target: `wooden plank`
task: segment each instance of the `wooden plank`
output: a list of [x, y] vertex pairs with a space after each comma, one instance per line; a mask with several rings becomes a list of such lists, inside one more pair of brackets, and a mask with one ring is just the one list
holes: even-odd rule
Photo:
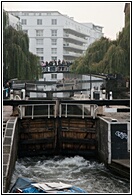
[[96, 132], [95, 128], [87, 128], [79, 129], [72, 127], [66, 128], [68, 127], [63, 127], [63, 129], [61, 129], [63, 133], [64, 132], [72, 132], [85, 133], [87, 132], [92, 133], [96, 133]]
[[41, 144], [52, 143], [55, 141], [54, 138], [45, 138], [41, 139], [33, 139], [25, 140], [21, 140], [20, 143], [21, 145], [30, 144], [35, 144], [33, 145], [37, 144]]
[[79, 146], [79, 143], [82, 144], [80, 143], [85, 144], [91, 145], [89, 144], [93, 145], [97, 143], [95, 139], [80, 139], [66, 138], [61, 138], [61, 142], [64, 143], [74, 144], [78, 144]]

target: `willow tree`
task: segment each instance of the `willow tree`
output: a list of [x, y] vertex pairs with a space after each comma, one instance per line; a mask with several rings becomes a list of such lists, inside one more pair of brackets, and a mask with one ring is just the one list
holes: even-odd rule
[[101, 39], [95, 42], [89, 46], [87, 50], [86, 51], [85, 55], [82, 58], [78, 58], [75, 63], [74, 61], [72, 67], [73, 72], [75, 68], [75, 72], [81, 73], [85, 73], [96, 72], [101, 69], [98, 69], [98, 63], [102, 61], [104, 57], [105, 54], [110, 46], [110, 44], [111, 44], [109, 39], [102, 37]]
[[[111, 44], [104, 56], [102, 60], [98, 63], [97, 64], [97, 68], [99, 71], [100, 72], [104, 73], [117, 74], [121, 73], [121, 69], [123, 72], [124, 67], [123, 64], [125, 61], [125, 52], [119, 45]], [[93, 69], [95, 69], [95, 64], [92, 65]]]
[[120, 74], [124, 76], [125, 77], [130, 77], [130, 14], [129, 12], [126, 16], [126, 24], [121, 33], [120, 31], [118, 37], [116, 40], [110, 40], [105, 37], [103, 37], [97, 41], [96, 41], [90, 45], [86, 51], [85, 55], [80, 58], [76, 59], [72, 66], [72, 71], [75, 72], [73, 71], [80, 73], [87, 73], [91, 72], [96, 73], [101, 73]]
[[130, 39], [130, 18], [126, 18], [129, 20], [126, 22], [126, 26], [123, 28], [122, 32], [119, 33], [119, 36], [117, 40], [119, 45], [125, 52], [125, 62], [123, 63], [124, 67], [124, 72], [127, 77], [130, 76], [130, 48], [131, 44]]
[[35, 55], [29, 52], [29, 39], [27, 35], [23, 31], [14, 29], [13, 27], [9, 25], [8, 15], [4, 10], [3, 15], [3, 24], [4, 22], [3, 29], [3, 65], [4, 63], [3, 71], [3, 75], [6, 77], [2, 78], [5, 80], [13, 78], [16, 78], [24, 80], [34, 79], [38, 78], [38, 68], [39, 58]]
[[86, 59], [82, 56], [78, 58], [77, 58], [72, 65], [70, 70], [72, 71], [70, 72], [74, 72], [82, 74], [84, 73], [88, 73], [89, 70], [87, 69], [89, 68], [86, 63], [85, 60]]
[[[7, 71], [8, 64], [5, 60], [8, 55], [8, 51], [3, 50], [3, 81], [7, 81], [6, 80], [8, 76], [6, 75], [8, 74]], [[8, 16], [4, 10], [3, 15], [3, 43], [5, 43], [6, 39], [6, 36], [4, 36], [7, 28], [9, 24], [9, 20]], [[3, 45], [4, 48], [4, 44]]]
[[41, 75], [41, 69], [39, 61], [39, 57], [38, 57], [32, 53], [30, 52], [29, 51], [28, 60], [30, 63], [30, 70], [32, 74], [32, 78], [30, 73], [30, 77], [29, 75], [30, 79], [38, 79]]

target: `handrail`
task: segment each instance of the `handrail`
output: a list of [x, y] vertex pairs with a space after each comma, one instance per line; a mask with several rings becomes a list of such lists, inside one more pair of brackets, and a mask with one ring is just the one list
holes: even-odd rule
[[92, 105], [90, 104], [95, 104], [99, 106], [110, 105], [121, 105], [130, 106], [130, 99], [114, 99], [110, 100], [104, 99], [106, 100], [87, 99], [89, 100], [61, 100], [61, 103], [66, 103], [70, 104], [68, 103], [77, 104], [87, 104]]
[[[56, 118], [57, 117], [56, 113], [55, 109], [56, 111], [56, 104], [27, 104], [23, 105], [20, 105], [18, 106], [20, 110], [20, 116], [19, 116], [21, 120], [24, 117], [31, 117], [33, 119], [35, 117], [45, 117], [49, 118], [52, 117]], [[89, 105], [90, 107], [93, 106], [93, 111], [91, 114], [91, 109], [87, 107], [87, 105], [86, 104], [82, 104], [60, 103], [59, 106], [59, 117], [63, 117], [63, 116], [67, 118], [68, 117], [72, 116], [76, 116], [84, 118], [84, 117], [88, 117], [92, 116], [94, 119], [96, 115], [96, 110], [98, 107], [97, 105], [93, 104]], [[68, 111], [68, 106], [76, 106], [81, 108], [81, 114], [77, 114], [75, 113], [69, 114]], [[41, 114], [35, 114], [35, 107], [37, 106], [41, 106], [41, 109], [44, 105], [45, 109], [45, 113]], [[26, 115], [26, 107], [31, 107], [31, 113]], [[85, 111], [86, 107], [89, 112], [90, 110], [90, 114], [85, 114]], [[65, 111], [62, 115], [62, 107], [65, 106]], [[53, 113], [51, 113], [51, 107], [53, 107], [52, 110], [53, 108]], [[41, 111], [42, 113], [42, 110]]]
[[68, 65], [62, 65], [58, 66], [60, 65], [56, 66], [55, 65], [51, 66], [43, 66], [42, 68], [42, 72], [69, 72], [70, 70], [70, 66]]
[[[87, 105], [85, 104], [77, 104], [71, 103], [73, 104], [69, 103], [61, 103], [59, 107], [59, 117], [65, 116], [66, 118], [72, 116], [76, 116], [84, 118], [85, 117], [90, 117], [91, 115], [91, 110], [88, 108], [87, 107], [88, 111], [90, 111], [90, 115], [85, 114], [85, 109]], [[81, 114], [80, 115], [78, 114], [68, 114], [68, 106], [74, 106], [81, 107]], [[92, 116], [94, 119], [96, 115], [96, 111], [98, 107], [96, 104], [91, 104], [88, 106], [93, 106], [93, 112]], [[65, 106], [65, 110], [64, 114], [62, 114], [62, 106]]]
[[[86, 100], [82, 100], [76, 99], [78, 100], [60, 100], [60, 103], [69, 103], [67, 104], [71, 103], [76, 104], [74, 103], [79, 104], [95, 104], [99, 106], [110, 105], [121, 105], [130, 106], [130, 99], [121, 99], [105, 100], [89, 100], [91, 99]], [[34, 104], [40, 104], [38, 103], [45, 104], [50, 104], [54, 103], [55, 105], [56, 101], [52, 100], [8, 100], [4, 99], [3, 101], [3, 105], [10, 105], [15, 106], [20, 105], [24, 105], [29, 104], [27, 105]], [[59, 90], [58, 92], [60, 92]], [[82, 90], [83, 92], [83, 89]]]
[[[55, 117], [56, 119], [56, 114], [55, 110], [56, 108], [56, 104], [27, 104], [25, 105], [20, 105], [18, 106], [20, 110], [20, 119], [22, 119], [24, 117], [31, 117], [33, 119], [35, 117], [46, 117], [50, 118], [51, 117]], [[43, 107], [47, 106], [47, 110], [46, 114], [35, 114], [35, 107], [37, 106], [43, 106], [41, 107], [45, 106]], [[25, 111], [26, 107], [31, 107], [31, 114], [27, 115], [26, 116]], [[54, 108], [54, 111], [52, 115], [50, 112], [51, 106], [55, 107]]]

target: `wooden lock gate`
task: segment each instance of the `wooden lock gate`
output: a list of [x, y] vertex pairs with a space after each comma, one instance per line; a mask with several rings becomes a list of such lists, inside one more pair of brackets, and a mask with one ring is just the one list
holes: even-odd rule
[[52, 117], [54, 118], [33, 118], [35, 119], [27, 118], [19, 119], [19, 133], [18, 152], [18, 156], [21, 157], [27, 156], [56, 155], [66, 155], [68, 156], [79, 155], [87, 157], [93, 157], [97, 155], [97, 144], [96, 127], [96, 123], [97, 119], [93, 119], [92, 117], [88, 118], [69, 117], [56, 118]]

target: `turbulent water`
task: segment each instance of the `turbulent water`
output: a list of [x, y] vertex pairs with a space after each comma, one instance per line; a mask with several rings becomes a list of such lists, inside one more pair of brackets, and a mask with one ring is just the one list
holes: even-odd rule
[[89, 193], [97, 193], [95, 194], [102, 193], [130, 193], [130, 183], [129, 181], [114, 175], [107, 170], [104, 165], [104, 164], [96, 162], [97, 161], [91, 161], [87, 160], [82, 157], [78, 156], [72, 157], [65, 157], [55, 156], [57, 157], [47, 158], [46, 157], [28, 158], [18, 159], [16, 163], [14, 173], [12, 178], [11, 185], [15, 182], [18, 177], [26, 177], [30, 178], [35, 181], [42, 182], [63, 182], [69, 184], [75, 185], [85, 190]]

